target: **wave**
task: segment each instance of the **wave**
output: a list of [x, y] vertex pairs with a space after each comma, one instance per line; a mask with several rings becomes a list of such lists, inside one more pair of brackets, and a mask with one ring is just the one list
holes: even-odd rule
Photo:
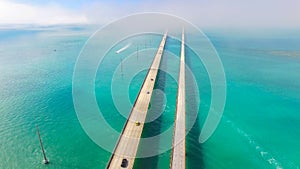
[[240, 135], [249, 143], [262, 158], [265, 161], [277, 169], [283, 169], [282, 163], [280, 162], [279, 161], [273, 154], [268, 151], [248, 134], [243, 130], [237, 126], [230, 120], [228, 118], [224, 118], [224, 115], [223, 118], [226, 119], [226, 123], [228, 124]]

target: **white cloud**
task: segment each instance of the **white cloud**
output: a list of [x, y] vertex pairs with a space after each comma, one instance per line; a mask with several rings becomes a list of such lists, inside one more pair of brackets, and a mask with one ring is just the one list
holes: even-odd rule
[[3, 0], [1, 1], [0, 2], [0, 24], [30, 24], [45, 25], [62, 24], [83, 23], [87, 23], [87, 18], [83, 15], [78, 15], [75, 11], [71, 11], [54, 4], [48, 5], [39, 6], [17, 3]]
[[[62, 7], [56, 4], [34, 5], [24, 4], [12, 2], [8, 2], [8, 0], [0, 0], [0, 24], [40, 24], [44, 25], [55, 24], [85, 23], [100, 24], [105, 24], [113, 20], [133, 13], [144, 12], [160, 12], [172, 14], [181, 17], [185, 18], [201, 27], [203, 26], [222, 27], [295, 27], [300, 27], [300, 0], [248, 0], [244, 1], [236, 0], [184, 0], [166, 0], [162, 1], [154, 0], [136, 1], [132, 2], [110, 1], [90, 1], [83, 3], [83, 6], [72, 10]], [[76, 1], [72, 2], [70, 3], [76, 3]]]

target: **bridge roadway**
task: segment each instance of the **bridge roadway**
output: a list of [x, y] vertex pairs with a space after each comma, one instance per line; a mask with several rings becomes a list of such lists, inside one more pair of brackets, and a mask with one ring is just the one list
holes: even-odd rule
[[167, 33], [165, 33], [163, 37], [157, 52], [155, 56], [151, 66], [144, 81], [141, 89], [135, 102], [128, 119], [125, 124], [122, 132], [117, 143], [113, 153], [107, 165], [107, 169], [119, 169], [121, 168], [132, 169], [133, 167], [140, 139], [143, 129], [151, 97], [154, 86], [159, 68], [167, 37]]
[[176, 112], [175, 123], [174, 127], [173, 140], [173, 145], [171, 159], [171, 169], [185, 169], [186, 165], [186, 154], [185, 141], [186, 131], [185, 120], [186, 109], [185, 84], [185, 50], [184, 33], [184, 29], [182, 33], [181, 49], [180, 64], [178, 82], [178, 91], [177, 95]]

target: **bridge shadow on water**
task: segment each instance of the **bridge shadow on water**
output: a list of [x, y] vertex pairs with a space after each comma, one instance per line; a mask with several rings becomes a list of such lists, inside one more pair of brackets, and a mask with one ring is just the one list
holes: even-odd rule
[[[199, 108], [197, 104], [199, 98], [196, 97], [199, 97], [195, 94], [198, 89], [196, 88], [198, 87], [193, 84], [192, 78], [193, 78], [186, 70], [186, 116], [187, 130], [191, 125], [192, 127], [188, 134], [187, 133], [186, 142], [186, 168], [191, 169], [202, 169], [204, 168], [203, 151], [202, 145], [199, 141], [199, 138], [201, 130], [199, 117], [198, 110]], [[186, 65], [190, 67], [191, 70], [192, 68], [192, 61], [191, 57], [187, 56], [186, 57]], [[192, 123], [195, 119], [195, 123], [193, 125]], [[186, 53], [189, 54], [189, 52]]]
[[[199, 141], [199, 138], [201, 130], [200, 122], [198, 112], [199, 107], [198, 102], [198, 95], [195, 94], [198, 89], [192, 82], [192, 77], [186, 70], [186, 119], [187, 129], [191, 128], [186, 138], [186, 169], [201, 169], [205, 168], [204, 164], [203, 155], [203, 150], [202, 145]], [[157, 155], [150, 157], [142, 158], [138, 158], [135, 160], [134, 169], [150, 169], [165, 168], [169, 168], [170, 161], [166, 160], [168, 158], [170, 160], [171, 151], [168, 151], [163, 154]], [[166, 120], [162, 113], [158, 118], [151, 122], [145, 124], [142, 135], [142, 138], [145, 138], [158, 135], [161, 133], [166, 124], [162, 124]], [[174, 102], [167, 103], [167, 105], [176, 104], [177, 91], [172, 93], [166, 93], [167, 79], [167, 73], [163, 71], [159, 71], [157, 77], [154, 88], [165, 92], [167, 98], [170, 97], [168, 94], [172, 95], [171, 98], [174, 94]], [[153, 154], [159, 154], [160, 142], [164, 141], [159, 139], [152, 142], [151, 141], [151, 145], [145, 143], [141, 141], [138, 149], [137, 156], [141, 154], [146, 152], [150, 152]], [[155, 114], [157, 112], [152, 112], [152, 110], [162, 112], [164, 107], [164, 100], [159, 96], [153, 94], [150, 103], [151, 107], [147, 115], [146, 122], [151, 118], [151, 114]], [[186, 49], [186, 64], [192, 69], [195, 61], [193, 57], [191, 57], [195, 54], [190, 53], [190, 49]], [[163, 56], [160, 66], [165, 68], [166, 71], [168, 56]], [[160, 164], [160, 160], [164, 161], [163, 168]], [[169, 140], [164, 140], [172, 142], [172, 138]], [[175, 109], [170, 111], [175, 113]], [[163, 158], [163, 157], [169, 156], [167, 158]], [[191, 54], [191, 56], [187, 55]]]

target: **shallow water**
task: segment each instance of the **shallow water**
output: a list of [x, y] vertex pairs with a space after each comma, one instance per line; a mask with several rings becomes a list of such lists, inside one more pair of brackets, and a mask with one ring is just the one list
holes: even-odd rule
[[[199, 86], [187, 85], [188, 94], [187, 119], [193, 119], [196, 115], [192, 112], [198, 109], [197, 102], [193, 91], [199, 89], [201, 99], [197, 121], [193, 126], [187, 138], [187, 168], [219, 169], [262, 168], [286, 168], [290, 169], [299, 168], [300, 164], [300, 113], [300, 55], [300, 39], [298, 35], [291, 39], [288, 31], [288, 39], [284, 33], [272, 37], [262, 34], [258, 36], [236, 35], [229, 35], [219, 31], [206, 31], [216, 48], [224, 65], [227, 81], [227, 95], [226, 106], [222, 120], [216, 131], [210, 139], [202, 145], [197, 141], [210, 104], [210, 83], [204, 67], [192, 51], [187, 50], [186, 63], [194, 73]], [[18, 30], [0, 31], [0, 141], [0, 168], [56, 168], [60, 169], [79, 168], [104, 168], [111, 154], [95, 144], [85, 133], [81, 127], [74, 110], [72, 96], [72, 78], [74, 66], [78, 55], [85, 42], [95, 29], [83, 29], [57, 28], [49, 30]], [[114, 129], [121, 131], [125, 121], [114, 105], [110, 93], [111, 77], [124, 56], [136, 51], [138, 44], [140, 52], [137, 57], [134, 53], [132, 58], [137, 60], [143, 57], [151, 61], [153, 55], [144, 55], [143, 48], [151, 47], [156, 48], [159, 44], [161, 37], [156, 35], [132, 38], [132, 43], [127, 49], [119, 53], [116, 59], [112, 57], [117, 50], [128, 44], [126, 41], [113, 48], [97, 73], [95, 90], [99, 105], [105, 117]], [[165, 92], [166, 98], [152, 99], [152, 105], [164, 108], [161, 116], [153, 122], [147, 124], [143, 133], [143, 138], [163, 132], [172, 127], [174, 117], [176, 98], [176, 80], [161, 70], [154, 88]], [[170, 150], [157, 156], [137, 160], [134, 168], [169, 168]], [[178, 64], [170, 59], [172, 54], [179, 56], [179, 42], [173, 39], [169, 39], [166, 46], [167, 51], [164, 56], [161, 66], [171, 72], [177, 73]], [[131, 103], [133, 103], [147, 71], [142, 71], [132, 79], [128, 90]], [[47, 155], [51, 163], [47, 166], [41, 165], [42, 157], [35, 129], [38, 123]], [[171, 143], [171, 137], [165, 137], [153, 144], [153, 149], [160, 149], [166, 144]], [[126, 70], [129, 69], [124, 62], [123, 71], [116, 72], [117, 76], [122, 76], [126, 82]], [[162, 105], [154, 103], [158, 101], [168, 101]], [[141, 145], [138, 151], [145, 151], [146, 147]]]

